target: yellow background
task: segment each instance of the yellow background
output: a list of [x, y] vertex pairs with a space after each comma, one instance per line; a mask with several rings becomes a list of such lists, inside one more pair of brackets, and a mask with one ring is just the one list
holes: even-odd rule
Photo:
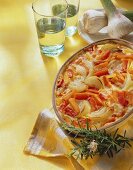
[[[65, 60], [69, 58], [72, 54], [88, 44], [80, 38], [78, 34], [71, 38], [67, 38], [65, 42], [65, 52], [61, 56], [56, 59], [46, 58], [44, 55], [43, 58], [40, 54], [37, 37], [32, 10], [31, 9], [31, 0], [0, 0], [0, 170], [48, 170], [73, 169], [70, 163], [67, 159], [63, 158], [50, 158], [44, 159], [26, 155], [23, 153], [23, 149], [29, 137], [37, 117], [38, 113], [43, 109], [47, 107], [51, 107], [51, 102], [52, 88], [55, 76], [58, 70]], [[87, 9], [96, 8], [101, 8], [100, 0], [81, 0], [80, 15]], [[114, 2], [120, 7], [128, 9], [133, 9], [133, 0], [118, 0]]]

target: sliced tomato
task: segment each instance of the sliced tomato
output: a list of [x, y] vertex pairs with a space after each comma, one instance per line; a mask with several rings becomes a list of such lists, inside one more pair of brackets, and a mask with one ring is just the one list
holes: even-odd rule
[[102, 105], [97, 102], [99, 101], [95, 100], [97, 99], [92, 96], [88, 98], [88, 100], [91, 106], [93, 112], [94, 111], [95, 111], [102, 107]]
[[75, 64], [79, 64], [83, 62], [82, 61], [84, 57], [81, 57], [77, 58], [74, 62]]
[[127, 71], [128, 61], [129, 60], [123, 60], [122, 63], [123, 72], [126, 72]]
[[129, 105], [132, 105], [133, 107], [133, 91], [129, 91], [131, 92], [127, 92], [126, 95], [126, 100], [128, 101]]
[[79, 125], [77, 120], [73, 120], [71, 124], [75, 127], [78, 128], [79, 126]]
[[108, 71], [108, 62], [103, 62], [99, 64], [94, 67], [94, 75], [97, 76], [101, 76], [109, 74]]
[[68, 101], [63, 100], [59, 107], [59, 111], [62, 112], [63, 112], [68, 104]]
[[112, 117], [111, 117], [107, 120], [105, 124], [108, 123], [114, 122], [116, 119], [116, 117], [114, 116]]
[[99, 59], [103, 60], [107, 59], [110, 55], [111, 51], [109, 50], [105, 52], [105, 54]]
[[110, 83], [108, 78], [105, 76], [103, 76], [103, 79], [104, 85], [110, 88], [111, 87], [111, 83]]
[[99, 61], [94, 61], [94, 65], [96, 66], [102, 63], [104, 63], [104, 61], [102, 60], [97, 60]]
[[122, 111], [116, 114], [116, 117], [120, 118], [118, 117], [123, 117], [125, 114], [126, 113], [125, 110]]
[[103, 68], [107, 68], [108, 64], [107, 60], [106, 62], [103, 62], [97, 65], [96, 65], [94, 69], [96, 70], [94, 71], [102, 70]]
[[83, 92], [85, 93], [75, 93], [74, 95], [75, 99], [80, 100], [84, 100], [88, 99], [88, 95], [87, 92]]
[[67, 74], [69, 78], [72, 78], [73, 76], [73, 71], [71, 69], [67, 69]]
[[86, 53], [87, 51], [91, 53], [98, 47], [95, 45], [92, 46], [85, 49], [84, 50]]
[[99, 97], [103, 102], [104, 99], [105, 101], [107, 97], [106, 97], [102, 94], [100, 92]]
[[57, 83], [57, 88], [63, 87], [62, 86], [64, 81], [62, 77], [59, 77]]
[[108, 74], [108, 69], [106, 68], [103, 69], [94, 73], [94, 75], [99, 77], [104, 75], [108, 75], [109, 73]]
[[102, 52], [102, 50], [98, 50], [98, 53], [101, 54]]
[[103, 101], [100, 99], [98, 95], [95, 95], [94, 97], [97, 103], [97, 105], [102, 106], [103, 105]]
[[118, 101], [121, 105], [125, 107], [126, 106], [128, 105], [128, 101], [126, 99], [126, 95], [125, 91], [119, 91], [118, 94]]
[[81, 118], [77, 121], [79, 121], [79, 125], [83, 128], [87, 128], [87, 124], [88, 122], [90, 127], [90, 125], [91, 119], [87, 118]]
[[99, 91], [96, 89], [92, 89], [90, 87], [87, 91], [87, 92], [96, 93], [94, 94], [99, 94]]
[[118, 82], [113, 78], [111, 78], [110, 81], [112, 84], [116, 84]]
[[65, 114], [70, 116], [73, 117], [77, 116], [79, 114], [75, 112], [71, 107], [67, 106], [65, 109]]
[[89, 90], [94, 90], [98, 91], [100, 89], [97, 89], [97, 88], [93, 86], [94, 87], [89, 87], [88, 91]]
[[92, 111], [95, 111], [97, 109], [96, 106], [97, 105], [95, 99], [93, 97], [89, 97], [88, 100], [92, 108]]

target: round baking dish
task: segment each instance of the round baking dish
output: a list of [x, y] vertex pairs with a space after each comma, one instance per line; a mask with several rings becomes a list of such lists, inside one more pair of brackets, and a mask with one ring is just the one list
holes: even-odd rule
[[[99, 41], [98, 41], [90, 44], [80, 50], [74, 54], [63, 64], [58, 73], [55, 80], [53, 88], [52, 102], [54, 111], [56, 114], [58, 118], [61, 123], [66, 123], [59, 112], [58, 111], [57, 107], [56, 106], [55, 95], [56, 83], [60, 74], [64, 71], [69, 64], [79, 56], [80, 55], [85, 53], [86, 49], [90, 48], [95, 45], [102, 45], [108, 43], [115, 43], [126, 46], [127, 47], [133, 49], [133, 43], [131, 43], [127, 41], [120, 39], [104, 39]], [[102, 130], [104, 129], [109, 130], [120, 127], [122, 125], [130, 118], [131, 118], [132, 115], [133, 117], [133, 109], [131, 110], [122, 117], [119, 119], [113, 122], [97, 129]]]

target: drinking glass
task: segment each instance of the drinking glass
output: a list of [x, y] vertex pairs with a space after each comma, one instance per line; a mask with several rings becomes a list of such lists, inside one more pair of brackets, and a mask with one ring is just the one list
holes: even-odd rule
[[80, 1], [81, 0], [67, 0], [68, 6], [67, 18], [66, 23], [66, 36], [73, 36], [77, 31], [78, 16]]
[[[64, 50], [65, 32], [66, 25], [66, 21], [68, 5], [66, 1], [67, 0], [36, 0], [32, 5], [32, 10], [33, 8], [35, 21], [38, 37], [41, 53], [47, 55], [45, 56], [54, 57], [60, 55]], [[54, 13], [54, 8], [56, 5], [60, 5], [61, 7], [60, 11], [58, 13]]]
[[[74, 35], [77, 31], [78, 14], [79, 10], [80, 0], [67, 0], [68, 6], [67, 16], [66, 23], [66, 36], [70, 36]], [[54, 6], [53, 11], [53, 12], [56, 16], [59, 12], [60, 14], [61, 9], [62, 9], [60, 4], [58, 2], [58, 4]]]

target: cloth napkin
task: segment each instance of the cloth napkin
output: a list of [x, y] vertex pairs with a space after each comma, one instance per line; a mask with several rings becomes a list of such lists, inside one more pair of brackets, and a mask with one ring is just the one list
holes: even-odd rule
[[[76, 170], [83, 170], [81, 169], [90, 170], [133, 170], [133, 148], [127, 149], [120, 152], [112, 158], [108, 158], [106, 155], [102, 157], [96, 156], [92, 159], [92, 158], [87, 159], [89, 160], [79, 160], [81, 159], [76, 160], [76, 157], [70, 157], [68, 156], [74, 146], [73, 146], [71, 142], [71, 138], [67, 136], [63, 130], [62, 130], [58, 124], [58, 120], [57, 119], [53, 113], [47, 109], [46, 109], [40, 113], [38, 117], [30, 137], [24, 149], [24, 152], [28, 154], [41, 156], [46, 157], [66, 156], [71, 162], [72, 163]], [[127, 135], [130, 137], [133, 136], [133, 119], [130, 119], [126, 125], [119, 130], [122, 131], [124, 130], [122, 129], [126, 129], [128, 133]]]

